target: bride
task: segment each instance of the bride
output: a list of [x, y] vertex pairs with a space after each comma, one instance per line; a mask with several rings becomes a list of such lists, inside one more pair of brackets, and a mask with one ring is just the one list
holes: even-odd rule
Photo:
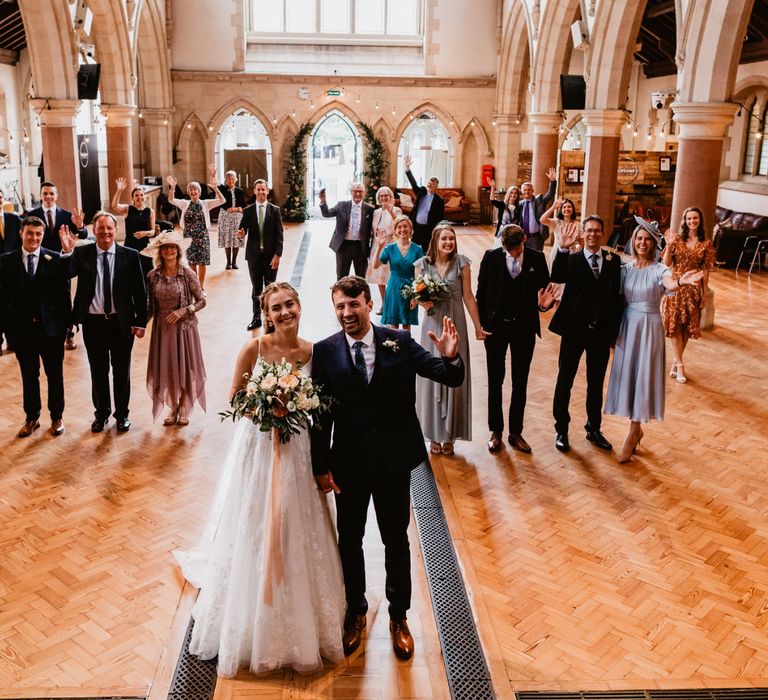
[[[192, 613], [195, 622], [189, 652], [208, 660], [218, 655], [218, 674], [233, 677], [241, 665], [256, 673], [263, 673], [286, 667], [305, 674], [322, 668], [323, 658], [336, 662], [343, 659], [342, 634], [345, 599], [335, 532], [326, 496], [317, 489], [312, 473], [308, 433], [306, 429], [286, 443], [275, 442], [246, 418], [238, 424], [224, 473], [231, 473], [214, 542], [194, 552], [174, 552], [186, 579], [201, 590]], [[260, 299], [267, 333], [247, 341], [237, 360], [230, 398], [245, 386], [244, 373], [252, 373], [257, 363], [286, 360], [308, 374], [311, 370], [312, 344], [297, 335], [302, 308], [296, 290], [286, 282], [268, 284]]]

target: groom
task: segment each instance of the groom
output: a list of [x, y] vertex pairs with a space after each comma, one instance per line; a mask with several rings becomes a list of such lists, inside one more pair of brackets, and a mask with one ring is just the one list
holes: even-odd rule
[[385, 548], [386, 594], [389, 603], [390, 629], [395, 655], [406, 660], [413, 655], [414, 644], [405, 618], [411, 599], [410, 555], [407, 531], [410, 517], [410, 471], [427, 459], [424, 440], [415, 410], [415, 374], [456, 388], [464, 381], [464, 366], [458, 354], [459, 337], [453, 322], [445, 317], [441, 338], [429, 334], [443, 358], [435, 357], [418, 345], [407, 332], [372, 326], [370, 316], [373, 306], [368, 283], [358, 276], [346, 276], [332, 286], [332, 300], [342, 331], [314, 345], [312, 375], [335, 400], [330, 416], [312, 434], [312, 466], [319, 488], [326, 493], [333, 490], [336, 496], [339, 545], [347, 602], [343, 639], [345, 655], [351, 654], [360, 644], [367, 610], [363, 539], [369, 502], [372, 497], [379, 528]]

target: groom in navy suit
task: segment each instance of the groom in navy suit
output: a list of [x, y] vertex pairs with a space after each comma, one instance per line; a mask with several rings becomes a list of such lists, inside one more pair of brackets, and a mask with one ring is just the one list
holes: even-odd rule
[[345, 655], [351, 654], [361, 643], [367, 609], [363, 539], [369, 502], [372, 498], [385, 551], [386, 595], [389, 602], [390, 628], [394, 651], [399, 658], [411, 658], [414, 644], [405, 618], [411, 599], [410, 555], [407, 531], [410, 517], [410, 471], [427, 460], [425, 443], [415, 410], [415, 376], [419, 375], [454, 388], [464, 381], [464, 366], [458, 354], [459, 337], [452, 320], [445, 318], [441, 338], [429, 333], [442, 357], [435, 357], [418, 345], [407, 332], [372, 325], [370, 317], [373, 306], [368, 283], [360, 277], [346, 276], [332, 286], [332, 300], [342, 331], [314, 345], [312, 375], [335, 400], [329, 418], [312, 432], [312, 466], [318, 485], [325, 493], [336, 492], [339, 545], [347, 602], [343, 639]]

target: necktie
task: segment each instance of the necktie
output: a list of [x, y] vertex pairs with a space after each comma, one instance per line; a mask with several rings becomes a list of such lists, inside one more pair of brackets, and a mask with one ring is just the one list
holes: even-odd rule
[[367, 385], [368, 382], [367, 366], [363, 355], [362, 348], [363, 344], [362, 341], [357, 341], [353, 343], [354, 355], [354, 363], [356, 372]]
[[519, 263], [517, 259], [513, 257], [511, 263], [511, 275], [512, 279], [516, 279], [518, 276], [520, 271], [519, 267]]
[[522, 217], [523, 229], [525, 233], [529, 233], [529, 213], [528, 202], [524, 200], [523, 205], [523, 210]]
[[52, 234], [54, 231], [54, 224], [51, 210], [47, 210], [46, 214], [47, 222], [48, 227]]
[[599, 278], [600, 271], [598, 264], [598, 255], [593, 253], [590, 257], [591, 263], [591, 268], [595, 278]]
[[103, 303], [104, 313], [108, 316], [112, 314], [112, 295], [109, 262], [108, 253], [104, 252], [102, 255], [103, 267], [103, 273], [102, 277], [103, 287]]
[[361, 216], [360, 206], [356, 205], [352, 206], [350, 221], [350, 234], [352, 238], [357, 238], [358, 233], [360, 225], [360, 214]]
[[264, 205], [259, 203], [258, 208], [258, 221], [259, 229], [263, 234], [264, 218]]
[[35, 262], [36, 254], [29, 254], [27, 257], [27, 273], [30, 278], [34, 277], [35, 271]]

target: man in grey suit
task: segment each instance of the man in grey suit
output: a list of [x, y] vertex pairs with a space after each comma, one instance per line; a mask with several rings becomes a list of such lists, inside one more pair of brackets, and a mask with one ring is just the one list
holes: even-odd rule
[[549, 206], [549, 202], [554, 198], [557, 186], [557, 171], [554, 167], [547, 170], [547, 177], [549, 181], [549, 187], [545, 194], [534, 195], [534, 185], [530, 182], [526, 182], [521, 185], [521, 192], [522, 198], [517, 206], [518, 217], [526, 237], [525, 246], [542, 252], [548, 232], [547, 228], [540, 224], [540, 218]]
[[353, 264], [356, 276], [364, 278], [366, 272], [371, 245], [373, 207], [362, 201], [365, 190], [362, 183], [354, 183], [350, 188], [352, 199], [340, 202], [332, 209], [328, 208], [324, 189], [319, 192], [321, 214], [326, 218], [336, 218], [336, 226], [329, 246], [336, 254], [336, 266], [337, 280], [347, 276]]

